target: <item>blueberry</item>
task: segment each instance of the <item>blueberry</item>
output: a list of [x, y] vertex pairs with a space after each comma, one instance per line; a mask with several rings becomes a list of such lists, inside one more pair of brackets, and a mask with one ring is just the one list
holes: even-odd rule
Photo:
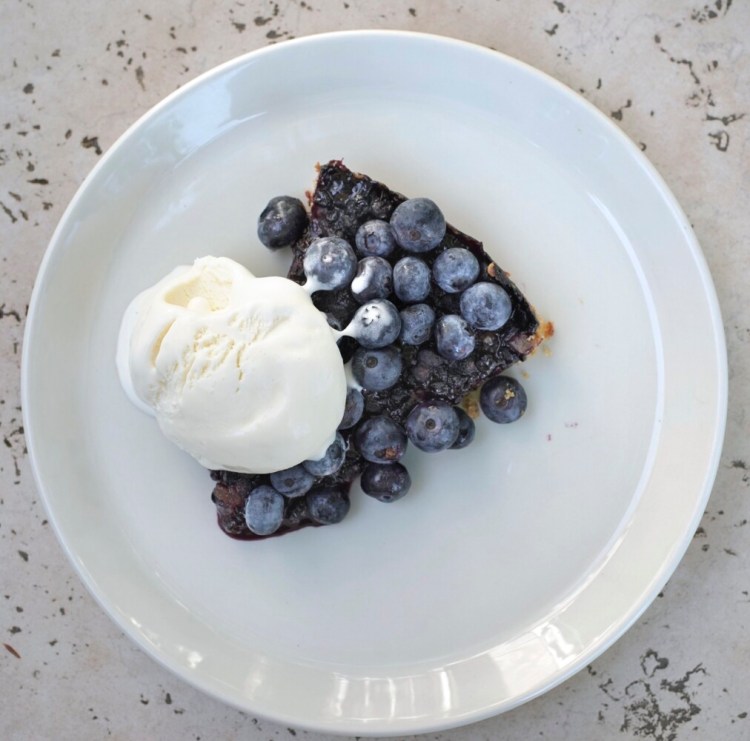
[[388, 222], [380, 220], [372, 220], [362, 224], [357, 231], [355, 237], [355, 244], [358, 252], [364, 256], [377, 256], [384, 257], [391, 253], [396, 246], [395, 238], [391, 226]]
[[347, 391], [344, 414], [338, 429], [348, 429], [354, 426], [361, 418], [364, 411], [364, 398], [362, 393], [358, 388], [350, 387]]
[[468, 446], [474, 439], [476, 430], [474, 421], [461, 407], [454, 407], [459, 419], [459, 432], [456, 440], [451, 447], [451, 449], [460, 449]]
[[412, 256], [406, 256], [397, 262], [393, 268], [393, 288], [396, 295], [400, 300], [410, 304], [422, 301], [429, 295], [431, 284], [431, 272], [427, 264], [419, 258]]
[[311, 242], [304, 256], [303, 266], [306, 277], [314, 286], [314, 290], [334, 290], [350, 283], [356, 273], [357, 261], [355, 254], [348, 242], [338, 237], [321, 237]]
[[354, 433], [354, 443], [357, 449], [365, 460], [375, 463], [392, 463], [399, 460], [403, 455], [408, 444], [406, 435], [401, 427], [387, 416], [382, 415], [367, 418]]
[[275, 490], [289, 498], [298, 497], [305, 494], [312, 488], [314, 481], [314, 476], [305, 469], [301, 463], [290, 468], [270, 474], [270, 481]]
[[397, 309], [389, 300], [379, 299], [363, 304], [356, 312], [346, 331], [352, 337], [363, 347], [369, 349], [381, 348], [391, 344], [398, 338], [401, 328], [401, 319]]
[[392, 387], [399, 379], [402, 368], [402, 362], [401, 355], [395, 347], [390, 346], [382, 349], [372, 349], [358, 348], [352, 358], [352, 372], [355, 379], [364, 389], [374, 391], [381, 391]]
[[411, 345], [419, 345], [427, 341], [431, 334], [435, 319], [435, 312], [428, 304], [415, 304], [405, 308], [400, 312], [401, 322], [401, 331], [399, 337], [400, 341], [404, 344]]
[[411, 485], [411, 479], [406, 468], [400, 463], [383, 464], [375, 463], [369, 463], [362, 472], [360, 485], [364, 493], [382, 502], [393, 502], [403, 497], [408, 491]]
[[480, 407], [487, 418], [496, 423], [511, 423], [520, 418], [526, 410], [527, 404], [527, 395], [520, 383], [511, 377], [503, 376], [497, 376], [487, 381], [482, 387], [479, 399]]
[[348, 495], [339, 489], [331, 487], [323, 487], [309, 492], [306, 496], [307, 509], [310, 517], [316, 522], [323, 525], [336, 524], [343, 520], [350, 508], [350, 503]]
[[308, 223], [308, 215], [302, 203], [299, 199], [288, 196], [280, 196], [271, 199], [260, 215], [257, 228], [257, 233], [262, 244], [271, 249], [278, 249], [293, 244], [301, 237]]
[[436, 400], [429, 402], [421, 402], [412, 409], [407, 418], [405, 427], [408, 438], [417, 448], [426, 452], [437, 452], [451, 447], [457, 440], [460, 427], [459, 418], [454, 407], [447, 402]]
[[440, 244], [446, 232], [446, 224], [444, 216], [438, 207], [432, 200], [425, 198], [413, 198], [403, 202], [394, 210], [390, 221], [397, 243], [405, 250], [418, 253], [430, 251]]
[[391, 293], [393, 286], [393, 275], [390, 263], [382, 257], [371, 256], [363, 258], [359, 261], [356, 274], [350, 286], [353, 297], [361, 303], [379, 298], [387, 298]]
[[460, 308], [461, 314], [472, 327], [483, 330], [496, 330], [503, 326], [509, 319], [512, 311], [512, 304], [506, 291], [498, 285], [488, 282], [479, 282], [466, 289], [460, 297]]
[[435, 281], [446, 293], [458, 293], [464, 290], [474, 283], [478, 277], [480, 268], [478, 260], [468, 249], [455, 247], [444, 250], [433, 262], [432, 274]]
[[458, 360], [468, 357], [475, 348], [475, 339], [465, 320], [460, 316], [450, 313], [439, 318], [435, 327], [435, 338], [437, 351], [443, 357], [449, 360]]
[[322, 458], [315, 460], [308, 460], [303, 462], [302, 465], [306, 471], [314, 476], [319, 477], [327, 476], [331, 475], [340, 469], [344, 461], [346, 454], [346, 444], [341, 433], [337, 432], [333, 442], [330, 444]]
[[282, 524], [284, 511], [284, 497], [270, 485], [261, 485], [250, 492], [245, 504], [245, 521], [249, 530], [257, 535], [269, 535], [276, 531]]

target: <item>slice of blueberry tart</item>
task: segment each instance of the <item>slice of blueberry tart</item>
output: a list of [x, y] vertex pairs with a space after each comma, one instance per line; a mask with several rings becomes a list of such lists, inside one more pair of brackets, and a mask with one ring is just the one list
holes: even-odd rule
[[409, 444], [427, 453], [463, 448], [474, 439], [477, 407], [492, 421], [504, 424], [518, 419], [526, 410], [527, 396], [518, 381], [501, 373], [526, 357], [553, 331], [551, 323], [541, 323], [519, 289], [483, 249], [482, 243], [447, 224], [438, 206], [427, 198], [407, 198], [367, 176], [350, 171], [340, 160], [320, 166], [315, 191], [308, 195], [310, 213], [299, 200], [285, 196], [273, 198], [258, 219], [258, 237], [270, 249], [292, 247], [290, 279], [307, 287], [315, 304], [338, 335], [339, 347], [349, 380], [344, 415], [333, 442], [320, 460], [306, 461], [282, 471], [258, 475], [215, 470], [210, 473], [216, 483], [212, 495], [221, 529], [233, 538], [254, 539], [283, 534], [306, 526], [336, 524], [348, 514], [350, 486], [359, 477], [363, 492], [385, 503], [404, 497], [413, 482], [400, 460]]

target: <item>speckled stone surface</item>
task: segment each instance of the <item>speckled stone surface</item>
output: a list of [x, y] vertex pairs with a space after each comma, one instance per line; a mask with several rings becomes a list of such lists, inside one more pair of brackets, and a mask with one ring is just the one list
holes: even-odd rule
[[175, 678], [124, 637], [83, 588], [51, 530], [33, 481], [24, 446], [18, 382], [24, 320], [35, 274], [57, 221], [86, 174], [126, 127], [168, 93], [209, 68], [251, 49], [322, 31], [371, 27], [408, 29], [455, 36], [505, 52], [547, 72], [580, 93], [609, 116], [645, 151], [670, 185], [692, 222], [713, 274], [722, 307], [729, 349], [730, 403], [726, 440], [714, 493], [686, 556], [658, 599], [624, 637], [585, 670], [547, 694], [500, 717], [430, 738], [469, 741], [484, 739], [749, 739], [750, 729], [750, 387], [750, 4], [746, 0], [589, 2], [577, 0], [466, 0], [462, 3], [424, 0], [272, 2], [196, 0], [57, 3], [50, 0], [7, 0], [0, 5], [0, 438], [0, 555], [2, 562], [0, 680], [0, 738], [241, 739], [326, 738], [252, 718], [200, 693]]

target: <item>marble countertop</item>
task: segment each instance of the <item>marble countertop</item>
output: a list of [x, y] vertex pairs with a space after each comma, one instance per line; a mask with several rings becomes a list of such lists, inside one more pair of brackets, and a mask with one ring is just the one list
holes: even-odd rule
[[615, 121], [640, 146], [666, 179], [693, 225], [713, 275], [723, 313], [729, 356], [730, 401], [726, 439], [712, 498], [686, 555], [661, 594], [623, 638], [576, 676], [541, 697], [499, 717], [432, 737], [436, 739], [718, 739], [750, 739], [750, 525], [750, 100], [750, 5], [742, 0], [597, 2], [532, 0], [398, 1], [375, 3], [336, 0], [216, 2], [212, 0], [143, 1], [58, 3], [47, 0], [25, 0], [0, 4], [0, 379], [0, 549], [3, 567], [0, 607], [0, 737], [8, 739], [71, 738], [255, 739], [328, 737], [255, 719], [194, 690], [143, 653], [119, 631], [84, 588], [55, 538], [35, 486], [25, 449], [18, 380], [25, 315], [35, 275], [56, 224], [84, 177], [102, 154], [132, 122], [170, 92], [209, 68], [251, 49], [322, 31], [362, 28], [408, 29], [457, 37], [504, 52], [546, 72], [576, 90]]

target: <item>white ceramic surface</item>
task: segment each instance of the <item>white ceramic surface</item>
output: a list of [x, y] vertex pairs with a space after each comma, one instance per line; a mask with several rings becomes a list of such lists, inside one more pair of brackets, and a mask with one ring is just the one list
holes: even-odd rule
[[[717, 467], [726, 410], [725, 350], [717, 302], [700, 250], [677, 203], [649, 163], [612, 123], [568, 89], [515, 60], [464, 43], [404, 33], [360, 32], [306, 38], [249, 54], [202, 76], [163, 102], [132, 127], [100, 162], [75, 197], [53, 238], [35, 286], [24, 346], [23, 401], [27, 439], [38, 482], [59, 537], [88, 587], [117, 623], [155, 658], [198, 687], [242, 708], [289, 724], [351, 734], [397, 734], [449, 727], [501, 712], [539, 694], [577, 671], [616, 639], [652, 600], [679, 561], [703, 511]], [[269, 197], [281, 193], [301, 194], [313, 184], [315, 163], [335, 157], [407, 194], [433, 197], [453, 224], [479, 238], [557, 330], [548, 347], [519, 368], [531, 401], [528, 414], [508, 428], [479, 423], [476, 442], [467, 450], [431, 457], [410, 451], [406, 462], [416, 483], [408, 498], [389, 507], [357, 495], [345, 523], [259, 543], [232, 542], [216, 528], [207, 473], [161, 437], [154, 422], [130, 406], [117, 382], [113, 356], [120, 316], [131, 297], [175, 266], [204, 254], [227, 254], [260, 274], [285, 273], [289, 256], [267, 253], [254, 239], [255, 218]]]

